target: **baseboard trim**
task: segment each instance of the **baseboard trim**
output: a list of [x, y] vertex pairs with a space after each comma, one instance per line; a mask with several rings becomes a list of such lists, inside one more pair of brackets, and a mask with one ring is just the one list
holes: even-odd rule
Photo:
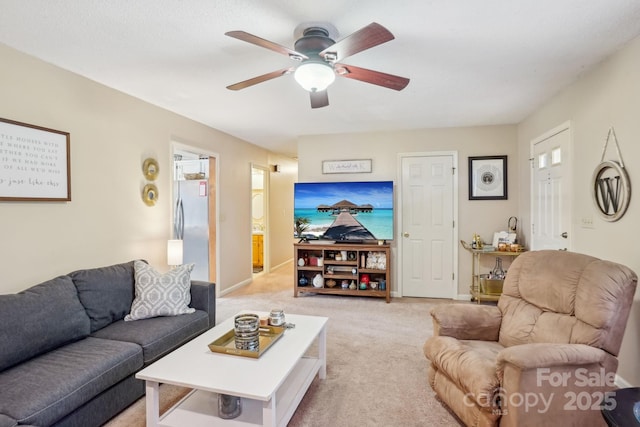
[[226, 289], [221, 291], [220, 294], [221, 297], [225, 295], [241, 288], [245, 286], [247, 286], [254, 280], [251, 278], [249, 278], [234, 285]]
[[633, 385], [621, 377], [617, 374], [616, 374], [614, 382], [615, 385], [620, 388], [626, 388], [633, 387]]
[[286, 261], [282, 263], [275, 266], [271, 267], [270, 271], [272, 271], [285, 266], [293, 262], [293, 258], [291, 258]]

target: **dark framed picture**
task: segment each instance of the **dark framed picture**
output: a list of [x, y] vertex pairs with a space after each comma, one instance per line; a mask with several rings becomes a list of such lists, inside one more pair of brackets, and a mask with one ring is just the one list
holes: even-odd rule
[[508, 198], [507, 189], [507, 155], [501, 156], [487, 156], [469, 157], [469, 200], [505, 200]]

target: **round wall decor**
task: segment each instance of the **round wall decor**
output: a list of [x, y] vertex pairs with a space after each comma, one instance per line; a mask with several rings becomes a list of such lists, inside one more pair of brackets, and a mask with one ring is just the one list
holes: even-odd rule
[[146, 179], [153, 181], [157, 178], [159, 171], [159, 166], [156, 160], [152, 158], [147, 158], [143, 164], [143, 173]]
[[631, 189], [631, 184], [626, 169], [617, 162], [608, 160], [601, 162], [595, 169], [592, 180], [592, 198], [599, 214], [604, 220], [612, 222], [619, 220], [625, 213], [630, 203]]
[[157, 187], [153, 184], [148, 184], [144, 186], [142, 193], [143, 200], [146, 205], [150, 206], [154, 206], [157, 200], [158, 196], [158, 191]]
[[[611, 222], [619, 220], [626, 212], [630, 202], [631, 192], [631, 183], [623, 162], [614, 128], [610, 127], [602, 153], [601, 163], [597, 165], [592, 178], [592, 198], [600, 216], [605, 220]], [[609, 160], [605, 160], [608, 145], [612, 139], [619, 161]]]

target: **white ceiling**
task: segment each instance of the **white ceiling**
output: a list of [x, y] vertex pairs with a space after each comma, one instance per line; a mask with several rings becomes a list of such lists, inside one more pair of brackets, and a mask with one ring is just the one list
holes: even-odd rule
[[[295, 156], [298, 135], [518, 123], [550, 97], [640, 33], [640, 0], [354, 0], [0, 0], [0, 42], [116, 89], [284, 155]], [[393, 32], [396, 39], [345, 59], [344, 63], [411, 78], [408, 87], [400, 92], [340, 77], [328, 90], [330, 106], [311, 110], [308, 94], [288, 75], [236, 92], [225, 89], [227, 85], [296, 64], [285, 56], [223, 35], [229, 30], [242, 30], [293, 49], [295, 28], [304, 22], [330, 22], [339, 32], [338, 40], [375, 21]]]

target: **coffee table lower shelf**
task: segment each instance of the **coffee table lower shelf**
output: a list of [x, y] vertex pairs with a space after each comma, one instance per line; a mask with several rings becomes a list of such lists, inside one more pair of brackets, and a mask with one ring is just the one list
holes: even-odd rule
[[160, 417], [159, 427], [209, 427], [218, 425], [225, 426], [286, 426], [313, 380], [322, 367], [322, 360], [312, 357], [302, 357], [276, 393], [275, 399], [264, 401], [242, 397], [242, 414], [234, 419], [222, 419], [218, 417], [218, 393], [204, 390], [194, 390]]

